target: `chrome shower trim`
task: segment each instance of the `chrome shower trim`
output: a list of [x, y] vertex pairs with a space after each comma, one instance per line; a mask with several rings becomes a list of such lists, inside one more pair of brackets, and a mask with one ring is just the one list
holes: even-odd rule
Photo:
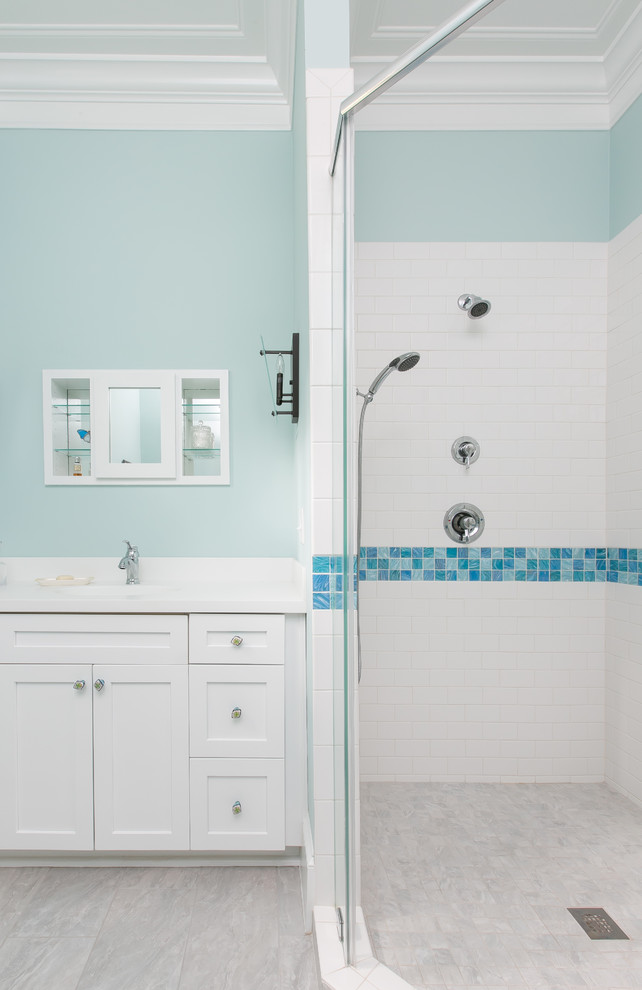
[[388, 376], [395, 370], [402, 372], [412, 369], [420, 361], [420, 353], [412, 351], [404, 353], [392, 359], [388, 365], [376, 376], [367, 393], [363, 393], [358, 390], [356, 394], [364, 400], [361, 408], [358, 431], [357, 454], [357, 498], [356, 521], [356, 563], [355, 586], [356, 610], [357, 672], [357, 684], [361, 679], [362, 664], [361, 655], [361, 643], [359, 597], [360, 577], [359, 579], [361, 549], [363, 486], [363, 433], [365, 416], [368, 405], [372, 402], [377, 391]]
[[357, 395], [363, 398], [367, 402], [371, 402], [381, 385], [394, 370], [398, 370], [402, 372], [410, 370], [417, 364], [420, 359], [419, 352], [406, 352], [396, 357], [386, 366], [382, 370], [375, 378], [371, 384], [366, 394], [362, 393], [357, 389]]
[[486, 315], [491, 309], [491, 303], [487, 300], [474, 294], [464, 293], [458, 297], [458, 304], [459, 308], [466, 312], [471, 319], [479, 319]]
[[344, 119], [365, 107], [377, 97], [428, 59], [492, 9], [500, 5], [504, 0], [473, 0], [440, 26], [424, 41], [410, 49], [391, 65], [381, 71], [341, 103], [337, 124], [331, 161], [329, 169], [330, 175], [334, 176], [343, 129]]

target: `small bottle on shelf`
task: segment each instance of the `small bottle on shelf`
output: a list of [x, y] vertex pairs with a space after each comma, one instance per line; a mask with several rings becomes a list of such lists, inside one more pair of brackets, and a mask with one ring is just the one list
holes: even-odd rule
[[73, 477], [78, 477], [82, 476], [82, 469], [80, 457], [76, 456], [74, 459], [73, 472]]

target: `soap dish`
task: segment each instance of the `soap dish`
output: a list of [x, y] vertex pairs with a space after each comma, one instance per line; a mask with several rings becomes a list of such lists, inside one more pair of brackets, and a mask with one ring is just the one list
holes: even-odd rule
[[35, 582], [44, 587], [64, 587], [74, 586], [87, 585], [94, 580], [93, 576], [83, 577], [63, 576], [59, 576], [54, 578], [50, 577], [46, 578], [37, 578]]

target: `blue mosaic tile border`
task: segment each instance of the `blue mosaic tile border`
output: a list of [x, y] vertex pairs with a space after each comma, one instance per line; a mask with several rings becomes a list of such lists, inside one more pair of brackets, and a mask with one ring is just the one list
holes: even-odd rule
[[[607, 582], [642, 586], [642, 549], [591, 547], [454, 547], [362, 547], [360, 558], [360, 581], [511, 581], [552, 583], [561, 582]], [[343, 608], [342, 556], [313, 556], [313, 608], [318, 609]]]

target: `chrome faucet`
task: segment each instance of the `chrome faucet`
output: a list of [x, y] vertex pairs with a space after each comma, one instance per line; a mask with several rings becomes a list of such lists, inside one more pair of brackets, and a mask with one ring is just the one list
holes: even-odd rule
[[128, 547], [127, 551], [118, 564], [119, 569], [126, 570], [127, 574], [126, 585], [132, 585], [139, 584], [139, 554], [138, 547], [132, 546], [128, 540], [124, 540]]

